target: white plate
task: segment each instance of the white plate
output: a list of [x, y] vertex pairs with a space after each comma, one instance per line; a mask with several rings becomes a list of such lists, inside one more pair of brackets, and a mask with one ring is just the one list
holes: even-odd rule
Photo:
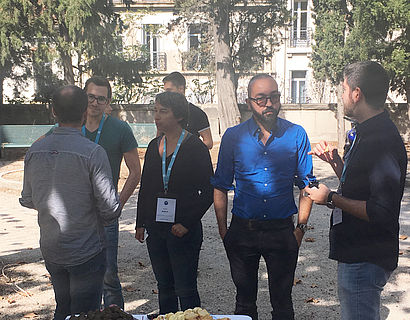
[[[242, 315], [212, 315], [213, 319], [216, 319], [229, 318], [232, 320], [250, 320], [252, 319], [248, 316]], [[148, 317], [145, 315], [133, 315], [135, 319], [140, 320], [148, 320]]]
[[230, 318], [232, 320], [250, 320], [252, 319], [248, 316], [242, 315], [215, 315], [211, 316], [215, 319], [228, 318]]
[[[214, 319], [229, 318], [232, 320], [250, 320], [252, 319], [248, 316], [240, 315], [212, 315], [212, 316]], [[134, 319], [139, 320], [148, 320], [148, 317], [145, 315], [133, 315]], [[67, 320], [71, 317], [69, 316], [65, 319]]]

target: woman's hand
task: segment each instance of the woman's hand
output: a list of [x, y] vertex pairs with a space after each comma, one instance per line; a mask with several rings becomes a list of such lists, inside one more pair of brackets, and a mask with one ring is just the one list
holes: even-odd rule
[[141, 243], [145, 242], [144, 241], [145, 228], [141, 227], [140, 228], [136, 228], [135, 238]]
[[176, 236], [181, 238], [182, 237], [186, 234], [187, 234], [189, 230], [181, 224], [179, 223], [175, 224], [174, 224], [171, 229], [171, 233]]

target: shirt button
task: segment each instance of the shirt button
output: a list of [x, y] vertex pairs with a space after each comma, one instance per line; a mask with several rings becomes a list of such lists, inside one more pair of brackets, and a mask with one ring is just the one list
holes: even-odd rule
[[266, 218], [268, 216], [265, 215], [262, 217]]
[[265, 150], [264, 155], [267, 155], [267, 152]]
[[263, 200], [266, 204], [267, 200], [266, 199]]
[[265, 184], [265, 188], [267, 186], [266, 182]]
[[265, 168], [263, 169], [266, 171], [269, 169]]

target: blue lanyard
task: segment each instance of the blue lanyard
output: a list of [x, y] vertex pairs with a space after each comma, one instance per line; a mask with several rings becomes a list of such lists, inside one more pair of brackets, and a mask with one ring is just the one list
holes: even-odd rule
[[162, 172], [164, 188], [165, 193], [167, 193], [168, 189], [168, 185], [172, 167], [175, 161], [178, 152], [181, 145], [186, 132], [184, 128], [179, 138], [175, 149], [170, 162], [167, 171], [166, 168], [166, 138], [164, 135], [164, 143], [162, 159]]
[[341, 183], [344, 183], [345, 181], [346, 171], [348, 164], [351, 159], [351, 158], [353, 155], [353, 149], [355, 145], [357, 138], [357, 133], [354, 137], [352, 144], [350, 148], [345, 157], [344, 165], [340, 180]]
[[[102, 130], [103, 126], [106, 116], [103, 112], [102, 116], [102, 120], [101, 118], [97, 133], [96, 137], [94, 142], [98, 144]], [[82, 133], [85, 137], [86, 133], [86, 128], [84, 124], [82, 127]]]

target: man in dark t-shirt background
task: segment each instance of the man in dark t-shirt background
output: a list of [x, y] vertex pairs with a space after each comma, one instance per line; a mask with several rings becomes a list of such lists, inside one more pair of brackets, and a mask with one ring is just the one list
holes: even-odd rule
[[[213, 141], [208, 118], [206, 114], [203, 110], [191, 103], [189, 103], [189, 118], [187, 126], [187, 130], [193, 134], [201, 138], [204, 144], [210, 149], [213, 147]], [[177, 72], [173, 72], [163, 78], [164, 88], [165, 91], [176, 92], [185, 95], [186, 83], [186, 79], [181, 73]]]

